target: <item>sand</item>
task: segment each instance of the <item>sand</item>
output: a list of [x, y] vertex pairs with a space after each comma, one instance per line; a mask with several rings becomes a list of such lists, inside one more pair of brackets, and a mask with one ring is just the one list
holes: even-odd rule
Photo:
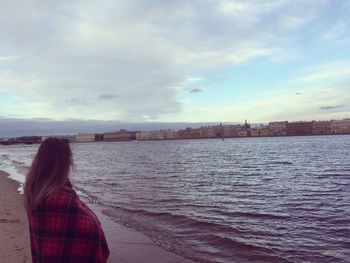
[[30, 246], [29, 239], [29, 230], [25, 210], [23, 204], [23, 196], [19, 194], [17, 190], [19, 186], [19, 183], [11, 179], [9, 179], [5, 173], [0, 171], [0, 262], [13, 263], [27, 263], [31, 262]]
[[[22, 263], [31, 262], [28, 222], [23, 204], [23, 197], [17, 190], [20, 183], [8, 178], [6, 173], [0, 171], [0, 262], [13, 263]], [[101, 213], [101, 208], [92, 204], [88, 204], [97, 214], [103, 226], [109, 247], [111, 252], [108, 263], [193, 263], [193, 262], [155, 245], [149, 238], [138, 232], [120, 225], [116, 223]]]
[[101, 208], [88, 204], [98, 216], [103, 226], [104, 230], [111, 252], [110, 257], [108, 262], [115, 263], [113, 262], [122, 263], [195, 263], [192, 261], [184, 258], [155, 245], [153, 243], [148, 237], [134, 230], [115, 223], [110, 219], [102, 214], [101, 213]]

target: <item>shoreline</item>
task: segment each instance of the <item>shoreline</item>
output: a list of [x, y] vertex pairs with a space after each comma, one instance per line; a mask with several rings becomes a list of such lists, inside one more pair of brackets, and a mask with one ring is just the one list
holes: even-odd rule
[[146, 263], [196, 263], [188, 259], [186, 259], [159, 246], [155, 245], [151, 239], [140, 232], [117, 223], [102, 213], [104, 208], [95, 204], [87, 203], [87, 204], [97, 215], [103, 227], [110, 250], [110, 254], [108, 263], [137, 263], [141, 262]]
[[0, 170], [0, 243], [0, 256], [1, 262], [14, 263], [31, 263], [31, 257], [29, 237], [29, 231], [26, 213], [23, 204], [23, 196], [19, 194], [18, 190], [20, 183], [8, 177], [9, 174]]
[[[23, 204], [23, 199], [18, 190], [20, 183], [9, 177], [9, 174], [0, 170], [0, 259], [8, 263], [30, 263], [31, 259], [29, 237], [29, 231], [26, 213]], [[164, 249], [154, 244], [151, 239], [139, 232], [130, 228], [125, 227], [117, 223], [102, 213], [103, 207], [90, 203], [86, 203], [97, 215], [103, 227], [110, 250], [110, 255], [107, 263], [137, 263], [141, 262], [146, 263], [194, 263], [194, 262]]]

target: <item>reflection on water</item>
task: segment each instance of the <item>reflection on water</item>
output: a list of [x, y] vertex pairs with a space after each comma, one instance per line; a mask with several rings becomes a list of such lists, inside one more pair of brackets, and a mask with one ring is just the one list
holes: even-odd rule
[[[72, 179], [81, 195], [105, 207], [104, 213], [116, 221], [141, 231], [149, 236], [157, 243], [166, 248], [199, 262], [219, 262], [223, 263], [244, 262], [348, 262], [350, 258], [349, 246], [350, 238], [350, 162], [348, 152], [350, 148], [350, 136], [255, 138], [216, 140], [195, 140], [77, 144], [73, 145], [77, 170]], [[0, 147], [0, 156], [28, 164], [37, 146], [12, 146], [6, 148]]]

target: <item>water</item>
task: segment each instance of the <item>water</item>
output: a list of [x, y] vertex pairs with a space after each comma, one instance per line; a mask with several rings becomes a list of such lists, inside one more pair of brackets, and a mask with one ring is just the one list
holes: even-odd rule
[[[103, 206], [105, 214], [117, 222], [143, 232], [163, 247], [197, 262], [220, 263], [251, 262], [350, 262], [350, 159], [349, 155], [350, 143], [350, 136], [314, 136], [308, 137], [254, 138], [218, 140], [191, 140], [73, 144], [76, 167], [72, 180], [82, 197]], [[0, 170], [10, 169], [21, 174], [29, 164], [38, 146], [10, 146], [0, 148]]]

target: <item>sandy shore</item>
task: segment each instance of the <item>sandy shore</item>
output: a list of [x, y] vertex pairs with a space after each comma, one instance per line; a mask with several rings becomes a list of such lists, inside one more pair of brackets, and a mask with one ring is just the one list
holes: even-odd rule
[[194, 262], [179, 256], [153, 244], [153, 242], [146, 236], [132, 229], [123, 226], [116, 223], [101, 213], [101, 208], [90, 204], [89, 205], [98, 216], [103, 226], [104, 230], [110, 249], [111, 254], [108, 262], [112, 263], [116, 262], [121, 263], [194, 263]]
[[29, 232], [25, 210], [23, 204], [23, 197], [18, 192], [19, 183], [11, 179], [7, 178], [7, 174], [6, 174], [0, 170], [0, 262], [13, 263], [27, 263], [31, 262], [30, 246], [29, 239]]
[[[6, 173], [0, 171], [0, 262], [13, 263], [22, 263], [31, 262], [28, 225], [25, 211], [23, 205], [23, 197], [18, 192], [19, 183], [13, 180], [8, 178]], [[101, 208], [92, 204], [88, 204], [97, 214], [103, 226], [110, 249], [111, 253], [108, 263], [137, 263], [141, 262], [146, 263], [193, 263], [193, 262], [163, 249], [153, 244], [149, 238], [136, 231], [122, 226], [116, 223], [101, 213]]]

